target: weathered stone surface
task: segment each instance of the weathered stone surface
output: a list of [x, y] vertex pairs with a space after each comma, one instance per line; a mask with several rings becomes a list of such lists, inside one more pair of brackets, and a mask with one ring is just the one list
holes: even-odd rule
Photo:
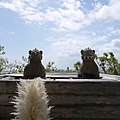
[[7, 81], [6, 84], [6, 93], [15, 93], [17, 89], [17, 83], [16, 85], [17, 81]]
[[86, 118], [96, 118], [96, 119], [97, 120], [97, 118], [118, 118], [120, 119], [120, 106], [81, 106], [76, 105], [72, 106], [55, 106], [57, 107], [52, 109], [51, 117], [58, 118], [68, 118], [66, 119], [72, 118], [70, 119], [74, 118], [72, 119], [76, 118], [78, 119], [79, 117], [79, 119]]
[[0, 93], [6, 93], [6, 82], [2, 81], [0, 81]]
[[11, 106], [7, 106], [6, 111], [6, 119], [10, 118], [8, 119], [10, 120], [12, 118], [13, 120], [14, 116], [15, 115], [10, 114], [14, 112], [14, 109], [12, 105]]
[[90, 94], [95, 95], [120, 95], [120, 82], [105, 82], [107, 81], [103, 82], [88, 82], [90, 81], [83, 82], [75, 81], [77, 82], [71, 81], [73, 82], [67, 82], [63, 81], [62, 83], [62, 81], [60, 82], [56, 81], [58, 82], [54, 81], [48, 81], [50, 82], [46, 82], [46, 87], [48, 91], [48, 93], [53, 94], [69, 94], [84, 95], [92, 95]]
[[[60, 119], [62, 118], [55, 118], [52, 120], [108, 120], [108, 118], [80, 118], [82, 119], [78, 118], [71, 118], [73, 119], [65, 118]], [[119, 118], [110, 118], [110, 120], [119, 120]]]
[[50, 100], [50, 104], [54, 106], [59, 105], [67, 105], [67, 106], [71, 105], [69, 106], [74, 105], [83, 105], [81, 106], [85, 105], [83, 106], [92, 105], [120, 105], [120, 96], [116, 96], [104, 95], [106, 96], [100, 95], [79, 95], [67, 94], [65, 95], [61, 94], [63, 95], [57, 94], [50, 94], [49, 97]]
[[[45, 84], [48, 94], [48, 96], [50, 100], [49, 104], [53, 106], [55, 106], [52, 110], [50, 115], [55, 119], [53, 120], [102, 120], [106, 120], [110, 118], [113, 120], [119, 120], [120, 118], [120, 76], [116, 76], [104, 75], [102, 79], [96, 79], [92, 80], [84, 79], [56, 79], [55, 81], [51, 79], [47, 79]], [[16, 86], [19, 81], [20, 80], [12, 80], [8, 81], [3, 80], [5, 81], [0, 81], [0, 88], [2, 88], [2, 89], [0, 93], [0, 120], [11, 120], [9, 119], [14, 117], [9, 114], [14, 111], [13, 105], [9, 103], [12, 99], [15, 94], [17, 86]], [[60, 76], [60, 75], [61, 74], [57, 75]], [[4, 86], [3, 88], [1, 87]]]
[[14, 97], [16, 95], [18, 95], [13, 93], [14, 94], [9, 94], [5, 93], [7, 94], [0, 94], [0, 105], [11, 105], [11, 103], [10, 103]]
[[0, 120], [5, 120], [6, 116], [6, 106], [0, 106]]

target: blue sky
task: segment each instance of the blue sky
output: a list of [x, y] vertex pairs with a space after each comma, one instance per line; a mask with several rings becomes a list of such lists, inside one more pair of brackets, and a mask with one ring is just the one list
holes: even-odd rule
[[43, 58], [42, 62], [44, 66], [50, 61], [54, 61], [57, 68], [62, 68], [64, 69], [68, 67], [73, 68], [74, 63], [77, 61], [81, 61], [81, 57], [80, 50], [84, 49], [88, 47], [95, 50], [98, 55], [102, 55], [102, 53], [107, 52], [113, 52], [118, 60], [120, 61], [120, 4], [120, 0], [0, 0], [0, 44], [5, 47], [6, 55], [3, 56], [9, 59], [8, 60], [12, 62], [15, 60], [22, 61], [21, 57], [23, 56], [28, 57], [28, 51], [36, 48], [43, 51]]

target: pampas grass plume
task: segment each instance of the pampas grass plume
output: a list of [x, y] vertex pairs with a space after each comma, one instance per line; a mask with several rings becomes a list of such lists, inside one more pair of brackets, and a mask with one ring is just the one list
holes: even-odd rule
[[26, 80], [24, 80], [22, 79], [18, 85], [17, 83], [18, 92], [17, 90], [18, 96], [15, 96], [15, 97], [12, 102], [14, 104], [15, 112], [10, 114], [16, 115], [15, 116], [15, 119], [11, 119], [14, 120], [50, 120], [49, 114], [51, 109], [51, 107], [48, 107], [48, 102], [49, 102], [46, 90], [44, 84], [43, 80], [44, 79], [38, 78], [35, 79], [30, 81]]

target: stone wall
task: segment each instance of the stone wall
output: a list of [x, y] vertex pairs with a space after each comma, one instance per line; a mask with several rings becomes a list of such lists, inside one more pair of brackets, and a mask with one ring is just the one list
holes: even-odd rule
[[[54, 106], [56, 107], [52, 108], [50, 116], [54, 118], [54, 120], [93, 120], [106, 119], [111, 118], [114, 120], [120, 120], [120, 84], [119, 80], [115, 81], [111, 81], [107, 80], [107, 81], [100, 79], [102, 80], [93, 80], [95, 81], [89, 80], [78, 80], [80, 79], [75, 80], [69, 79], [70, 80], [64, 79], [66, 80], [57, 80], [55, 81], [51, 80], [47, 80], [45, 84], [50, 100], [50, 105]], [[14, 117], [13, 116], [9, 114], [15, 110], [10, 102], [13, 98], [14, 95], [16, 95], [16, 83], [20, 81], [18, 80], [13, 80], [5, 81], [7, 80], [4, 80], [0, 81], [0, 120], [11, 120], [9, 119]]]

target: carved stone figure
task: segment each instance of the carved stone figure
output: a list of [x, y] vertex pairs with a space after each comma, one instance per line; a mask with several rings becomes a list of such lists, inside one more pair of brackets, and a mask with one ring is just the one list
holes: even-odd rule
[[30, 63], [26, 65], [25, 69], [24, 70], [24, 78], [28, 78], [32, 79], [36, 77], [38, 77], [45, 78], [46, 74], [45, 69], [41, 62], [42, 58], [42, 56], [43, 52], [38, 50], [38, 49], [35, 48], [34, 50], [29, 50], [29, 57]]
[[95, 50], [90, 50], [92, 49], [88, 48], [84, 50], [81, 50], [82, 57], [81, 55], [83, 62], [81, 66], [80, 67], [80, 71], [79, 69], [78, 76], [79, 78], [83, 78], [92, 79], [99, 78], [99, 72], [98, 67], [94, 60], [95, 56]]

